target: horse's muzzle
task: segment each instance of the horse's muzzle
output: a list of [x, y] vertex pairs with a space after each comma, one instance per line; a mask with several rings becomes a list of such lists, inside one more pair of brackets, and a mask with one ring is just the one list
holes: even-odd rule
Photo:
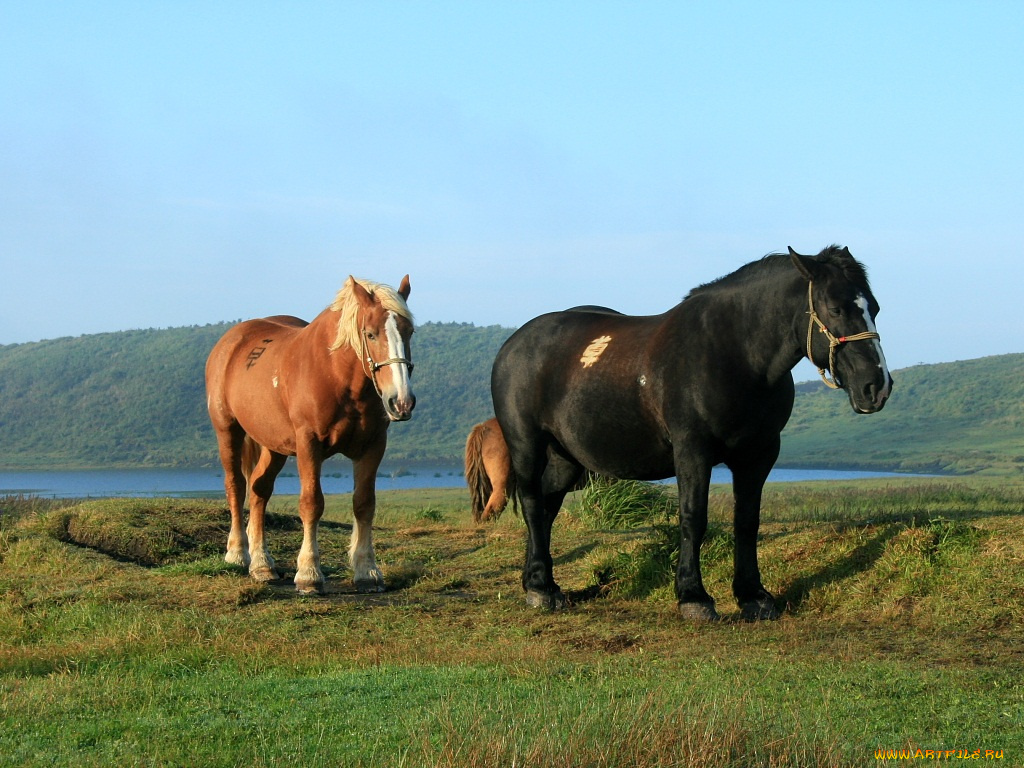
[[851, 392], [851, 404], [857, 413], [867, 414], [879, 412], [884, 406], [892, 393], [893, 383], [891, 376], [886, 375], [886, 380], [884, 386], [878, 386], [877, 382], [870, 382], [864, 386], [860, 397], [855, 398]]
[[394, 422], [411, 420], [412, 412], [415, 407], [416, 401], [415, 396], [410, 394], [407, 398], [388, 398], [385, 402], [385, 409], [390, 420]]

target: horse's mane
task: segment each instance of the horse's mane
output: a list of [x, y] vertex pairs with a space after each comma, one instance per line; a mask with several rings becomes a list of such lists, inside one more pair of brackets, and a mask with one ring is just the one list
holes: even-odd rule
[[388, 311], [393, 311], [412, 322], [413, 317], [404, 298], [393, 288], [384, 284], [362, 279], [350, 278], [338, 293], [330, 306], [331, 310], [340, 312], [336, 337], [329, 349], [333, 351], [347, 345], [358, 350], [360, 346], [359, 330], [357, 313], [358, 302], [353, 295], [352, 280], [356, 281]]
[[[777, 253], [770, 253], [760, 259], [747, 264], [731, 273], [705, 284], [699, 286], [690, 291], [686, 298], [721, 288], [735, 287], [757, 279], [767, 272], [778, 269], [794, 269], [789, 254]], [[828, 264], [839, 268], [847, 279], [864, 289], [869, 289], [866, 268], [850, 255], [844, 247], [834, 244], [823, 249], [818, 255], [808, 257], [823, 264]]]

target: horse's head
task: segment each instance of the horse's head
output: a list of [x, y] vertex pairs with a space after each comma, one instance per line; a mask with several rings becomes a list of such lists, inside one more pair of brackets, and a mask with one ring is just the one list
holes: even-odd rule
[[410, 420], [416, 401], [411, 385], [411, 375], [413, 368], [410, 342], [413, 331], [412, 317], [405, 303], [410, 293], [410, 282], [407, 274], [396, 291], [386, 286], [359, 281], [350, 276], [346, 285], [358, 306], [357, 319], [359, 342], [354, 347], [361, 358], [364, 370], [371, 379], [389, 418], [393, 421]]
[[879, 306], [870, 289], [864, 267], [853, 258], [848, 249], [831, 246], [814, 257], [802, 256], [789, 248], [789, 253], [794, 264], [807, 281], [807, 323], [806, 354], [830, 387], [846, 389], [852, 408], [859, 413], [872, 413], [881, 410], [891, 393], [893, 382], [888, 370], [875, 324]]

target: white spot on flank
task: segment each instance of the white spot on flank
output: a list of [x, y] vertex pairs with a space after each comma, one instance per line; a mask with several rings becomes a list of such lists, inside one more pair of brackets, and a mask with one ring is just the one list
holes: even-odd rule
[[580, 360], [584, 368], [588, 368], [595, 364], [606, 349], [612, 339], [612, 336], [604, 335], [593, 340], [586, 348]]
[[275, 374], [272, 378], [272, 383], [274, 388], [278, 388], [278, 378]]

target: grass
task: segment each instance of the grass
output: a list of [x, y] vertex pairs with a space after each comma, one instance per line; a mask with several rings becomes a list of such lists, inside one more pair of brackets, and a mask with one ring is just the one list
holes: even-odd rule
[[575, 510], [576, 515], [589, 525], [600, 528], [627, 529], [648, 524], [653, 521], [671, 519], [676, 512], [677, 504], [668, 486], [632, 480], [621, 480], [598, 475], [591, 475], [579, 495]]
[[[714, 625], [688, 625], [675, 616], [671, 587], [673, 529], [660, 513], [631, 527], [596, 524], [575, 494], [554, 527], [555, 573], [574, 605], [558, 615], [525, 608], [519, 583], [524, 538], [521, 519], [508, 516], [489, 526], [471, 523], [467, 494], [455, 489], [380, 493], [376, 545], [390, 590], [380, 595], [356, 595], [346, 563], [350, 496], [329, 497], [320, 546], [330, 590], [323, 598], [297, 597], [288, 583], [258, 585], [221, 560], [228, 520], [221, 503], [191, 500], [94, 500], [62, 506], [25, 499], [0, 499], [0, 765], [180, 765], [613, 766], [856, 766], [880, 764], [875, 749], [1004, 750], [1004, 764], [1024, 764], [1024, 631], [1024, 487], [991, 481], [902, 480], [773, 485], [766, 490], [760, 552], [763, 577], [786, 608], [779, 622], [742, 623], [730, 595], [732, 545], [728, 488], [713, 489], [710, 533], [702, 554], [706, 583], [726, 618]], [[281, 567], [293, 570], [301, 534], [294, 517], [294, 498], [274, 499], [269, 544]]]

